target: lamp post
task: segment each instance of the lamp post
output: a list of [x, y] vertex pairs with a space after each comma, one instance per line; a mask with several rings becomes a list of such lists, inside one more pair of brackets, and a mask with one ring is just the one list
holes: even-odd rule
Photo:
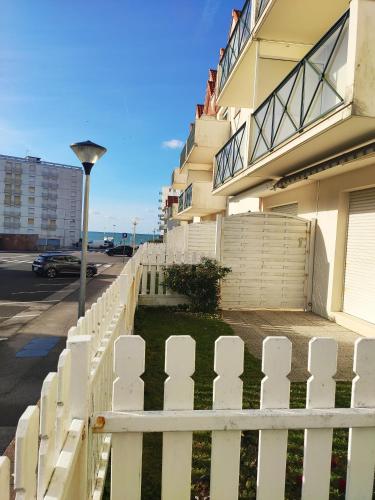
[[85, 141], [83, 142], [75, 143], [70, 146], [73, 151], [81, 162], [84, 169], [85, 177], [84, 205], [83, 214], [83, 225], [82, 240], [81, 257], [80, 280], [80, 287], [78, 311], [78, 318], [84, 316], [85, 312], [86, 287], [87, 257], [88, 233], [89, 196], [90, 184], [90, 175], [93, 165], [106, 153], [107, 149], [90, 141]]
[[139, 221], [137, 218], [135, 218], [132, 223], [133, 225], [133, 254], [132, 252], [133, 256], [135, 252], [136, 240], [136, 227]]

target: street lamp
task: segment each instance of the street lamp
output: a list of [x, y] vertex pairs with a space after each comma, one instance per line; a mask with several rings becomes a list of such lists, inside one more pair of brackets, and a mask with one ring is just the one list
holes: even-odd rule
[[133, 251], [132, 255], [134, 255], [135, 251], [136, 243], [136, 227], [139, 222], [139, 220], [136, 216], [136, 219], [135, 217], [132, 223], [133, 225]]
[[81, 254], [80, 287], [78, 313], [78, 318], [84, 316], [85, 312], [86, 286], [87, 249], [88, 243], [88, 225], [90, 177], [91, 170], [94, 164], [106, 153], [107, 149], [90, 141], [85, 141], [83, 142], [75, 143], [70, 146], [73, 151], [81, 162], [84, 169], [85, 177], [84, 207], [83, 214], [83, 228]]

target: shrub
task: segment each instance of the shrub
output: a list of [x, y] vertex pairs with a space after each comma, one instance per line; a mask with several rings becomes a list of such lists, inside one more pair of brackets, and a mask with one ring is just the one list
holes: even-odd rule
[[195, 312], [215, 312], [218, 308], [220, 296], [220, 289], [219, 280], [225, 277], [232, 269], [220, 265], [216, 260], [203, 257], [199, 264], [175, 264], [170, 266], [165, 269], [165, 283], [168, 288], [178, 293], [185, 295], [191, 299], [191, 310]]

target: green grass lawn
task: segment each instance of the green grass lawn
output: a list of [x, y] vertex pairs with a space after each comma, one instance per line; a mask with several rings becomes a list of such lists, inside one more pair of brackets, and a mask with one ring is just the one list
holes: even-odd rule
[[[145, 384], [145, 410], [161, 410], [163, 405], [163, 386], [166, 376], [164, 372], [164, 363], [165, 341], [172, 335], [191, 335], [196, 341], [196, 371], [193, 377], [195, 382], [195, 409], [212, 409], [212, 384], [216, 375], [213, 370], [214, 350], [215, 340], [220, 336], [233, 334], [231, 328], [221, 320], [171, 310], [164, 308], [139, 308], [136, 318], [135, 333], [142, 336], [146, 342], [146, 371], [143, 377]], [[160, 434], [149, 434], [144, 437], [142, 500], [156, 500], [160, 498], [161, 471], [161, 446], [162, 440]], [[210, 433], [195, 433], [193, 445], [192, 484], [192, 497], [204, 498], [209, 490], [210, 452]], [[255, 499], [257, 450], [258, 432], [244, 432], [242, 439], [240, 485], [239, 499]], [[303, 448], [303, 431], [290, 431], [289, 438], [287, 464], [286, 499], [298, 499], [301, 495]], [[332, 462], [331, 499], [344, 498], [345, 486], [347, 444], [348, 430], [334, 431], [334, 440]], [[260, 362], [246, 351], [244, 373], [242, 377], [244, 384], [244, 408], [259, 408], [260, 384], [262, 376]], [[293, 383], [291, 391], [291, 407], [305, 407], [306, 388], [305, 384]], [[351, 383], [337, 383], [336, 407], [349, 407]]]

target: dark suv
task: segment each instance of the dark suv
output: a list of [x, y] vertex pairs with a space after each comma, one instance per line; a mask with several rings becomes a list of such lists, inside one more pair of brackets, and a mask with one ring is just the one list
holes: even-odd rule
[[[79, 258], [69, 254], [59, 253], [45, 253], [38, 256], [34, 261], [32, 265], [32, 271], [39, 275], [43, 275], [53, 279], [60, 273], [69, 273], [80, 274], [81, 262]], [[86, 276], [91, 277], [98, 273], [95, 264], [87, 264]]]
[[119, 245], [112, 248], [106, 249], [105, 253], [110, 256], [117, 255], [123, 255], [129, 257], [133, 256], [133, 249], [131, 246], [127, 245]]

